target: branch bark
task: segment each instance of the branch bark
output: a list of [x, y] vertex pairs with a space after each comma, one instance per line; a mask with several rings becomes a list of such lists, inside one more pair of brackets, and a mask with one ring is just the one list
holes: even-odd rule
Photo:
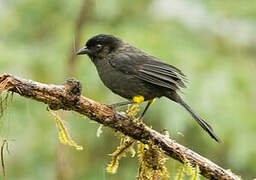
[[22, 79], [8, 74], [3, 74], [0, 78], [0, 95], [4, 90], [17, 93], [22, 96], [42, 102], [48, 105], [51, 109], [56, 110], [61, 109], [71, 111], [75, 111], [82, 114], [95, 121], [109, 127], [146, 144], [152, 142], [163, 150], [166, 155], [183, 163], [184, 163], [184, 157], [194, 166], [199, 165], [201, 175], [209, 179], [220, 180], [218, 179], [227, 180], [240, 180], [241, 178], [231, 172], [224, 169], [189, 149], [179, 144], [173, 140], [161, 134], [142, 123], [137, 123], [132, 120], [123, 113], [114, 110], [108, 107], [83, 96], [81, 96], [81, 85], [79, 81], [72, 79], [67, 80], [64, 85], [43, 84], [35, 81]]

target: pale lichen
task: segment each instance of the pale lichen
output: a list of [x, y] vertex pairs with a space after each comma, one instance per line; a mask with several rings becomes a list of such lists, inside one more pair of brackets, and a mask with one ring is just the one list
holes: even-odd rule
[[107, 172], [112, 174], [116, 173], [119, 165], [119, 159], [126, 156], [126, 152], [128, 151], [132, 152], [131, 154], [133, 158], [135, 156], [135, 152], [132, 145], [136, 141], [127, 136], [122, 136], [124, 137], [121, 137], [120, 145], [117, 147], [116, 151], [111, 154], [112, 158], [112, 159], [111, 163], [107, 166]]
[[137, 142], [138, 144], [137, 152], [140, 165], [139, 169], [139, 173], [137, 177], [137, 180], [152, 180], [162, 178], [160, 179], [168, 178], [169, 176], [169, 174], [165, 165], [167, 158], [164, 157], [162, 150], [157, 147], [157, 146], [150, 143], [148, 144], [144, 144], [140, 142]]
[[67, 129], [64, 124], [63, 120], [55, 113], [49, 108], [48, 109], [49, 114], [55, 119], [55, 120], [58, 131], [59, 138], [61, 143], [70, 145], [70, 146], [74, 147], [78, 150], [83, 150], [83, 147], [75, 143], [71, 138]]

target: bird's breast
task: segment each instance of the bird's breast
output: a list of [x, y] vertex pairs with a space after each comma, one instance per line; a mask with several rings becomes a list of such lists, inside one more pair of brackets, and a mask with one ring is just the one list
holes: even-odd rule
[[[106, 86], [110, 89], [116, 93], [118, 93], [115, 91], [117, 91], [121, 88], [122, 88], [121, 86], [125, 80], [125, 78], [123, 74], [111, 66], [111, 64], [107, 61], [102, 60], [96, 63], [95, 63], [98, 73], [100, 77], [100, 78], [104, 84]], [[127, 84], [127, 81], [126, 82]]]
[[96, 66], [98, 73], [102, 81], [105, 85], [111, 89], [114, 87], [116, 79], [118, 79], [115, 77], [118, 77], [119, 73], [120, 72], [115, 71], [115, 70], [110, 64], [110, 63], [103, 60], [102, 61], [97, 63]]

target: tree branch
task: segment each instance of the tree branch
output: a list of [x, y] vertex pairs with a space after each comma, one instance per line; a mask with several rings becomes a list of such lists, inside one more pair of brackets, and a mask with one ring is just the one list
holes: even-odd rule
[[19, 94], [22, 96], [36, 100], [44, 103], [54, 110], [62, 109], [70, 111], [75, 111], [84, 115], [97, 122], [109, 127], [146, 144], [152, 142], [163, 150], [165, 154], [183, 163], [184, 163], [184, 157], [194, 166], [199, 165], [201, 175], [209, 179], [238, 180], [242, 179], [234, 174], [222, 168], [205, 158], [165, 136], [150, 128], [142, 123], [137, 123], [132, 120], [123, 113], [114, 110], [108, 107], [83, 96], [81, 96], [81, 84], [77, 80], [71, 79], [67, 80], [64, 85], [52, 85], [39, 83], [31, 80], [26, 80], [7, 74], [3, 74], [0, 78], [0, 95], [5, 90], [14, 92]]

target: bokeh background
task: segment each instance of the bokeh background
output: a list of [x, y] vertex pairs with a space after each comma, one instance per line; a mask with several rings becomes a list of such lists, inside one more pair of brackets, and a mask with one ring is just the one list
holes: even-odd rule
[[[203, 117], [211, 124], [224, 143], [217, 144], [201, 129], [184, 109], [164, 98], [160, 99], [151, 107], [144, 120], [147, 124], [160, 131], [164, 128], [168, 129], [172, 138], [213, 161], [226, 169], [230, 169], [245, 179], [252, 179], [256, 177], [256, 49], [256, 1], [242, 0], [231, 1], [225, 0], [140, 0], [80, 0], [76, 1], [64, 0], [60, 1], [44, 0], [0, 0], [0, 74], [6, 72], [25, 78], [46, 83], [62, 84], [66, 78], [71, 76], [81, 81], [84, 95], [102, 103], [114, 103], [123, 100], [109, 91], [101, 82], [94, 66], [86, 56], [76, 58], [74, 54], [91, 36], [101, 33], [113, 34], [143, 50], [166, 61], [182, 69], [189, 78], [190, 82], [182, 97]], [[82, 119], [72, 113], [66, 113], [60, 112], [63, 116], [73, 139], [84, 147], [84, 151], [77, 151], [71, 147], [60, 145], [54, 120], [47, 114], [46, 105], [14, 95], [13, 101], [5, 112], [1, 120], [1, 136], [8, 139], [10, 154], [5, 153], [5, 162], [8, 179], [31, 180], [37, 179], [64, 180], [100, 179], [113, 180], [121, 179], [126, 180], [135, 179], [138, 169], [137, 159], [128, 157], [121, 159], [117, 174], [113, 175], [106, 174], [105, 169], [111, 158], [108, 154], [112, 153], [119, 143], [118, 137], [109, 128], [103, 128], [103, 134], [97, 139], [96, 134], [99, 125], [87, 119]], [[179, 164], [170, 159], [166, 165], [172, 177], [176, 175]], [[184, 139], [179, 133], [184, 134]]]

